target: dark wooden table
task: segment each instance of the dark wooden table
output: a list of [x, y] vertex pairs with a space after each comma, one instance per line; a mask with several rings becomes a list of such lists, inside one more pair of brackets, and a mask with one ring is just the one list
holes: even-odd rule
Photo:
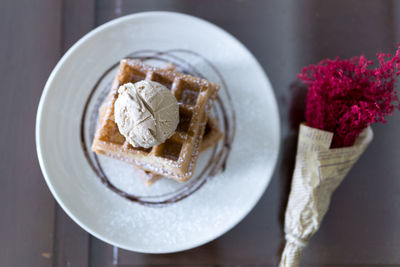
[[[322, 58], [338, 56], [349, 57], [363, 53], [372, 58], [377, 51], [394, 52], [395, 44], [400, 42], [400, 3], [395, 1], [332, 1], [309, 0], [298, 1], [224, 0], [208, 0], [198, 1], [180, 0], [148, 1], [108, 0], [28, 0], [10, 1], [2, 0], [0, 4], [0, 71], [1, 75], [0, 106], [0, 139], [2, 154], [0, 162], [0, 266], [86, 266], [277, 266], [283, 240], [282, 223], [294, 159], [297, 126], [302, 117], [304, 88], [295, 82], [295, 76], [304, 65], [316, 62]], [[95, 27], [121, 15], [150, 10], [163, 10], [183, 12], [209, 20], [230, 32], [240, 40], [255, 54], [271, 80], [279, 104], [282, 123], [282, 148], [278, 165], [270, 185], [255, 209], [234, 229], [211, 243], [186, 252], [164, 255], [146, 255], [117, 249], [89, 235], [72, 221], [57, 204], [47, 188], [37, 162], [34, 137], [35, 114], [44, 84], [51, 70], [65, 51], [82, 36]], [[320, 230], [305, 251], [301, 266], [400, 266], [400, 116], [398, 112], [389, 119], [389, 125], [374, 125], [375, 139], [334, 195], [331, 207]]]

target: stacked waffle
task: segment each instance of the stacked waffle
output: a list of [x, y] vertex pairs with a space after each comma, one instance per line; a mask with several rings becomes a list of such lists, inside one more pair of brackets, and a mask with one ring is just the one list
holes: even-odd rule
[[[188, 181], [193, 174], [199, 153], [215, 145], [223, 136], [218, 127], [218, 122], [213, 118], [209, 117], [210, 110], [219, 90], [219, 85], [206, 80], [181, 73], [176, 70], [172, 64], [164, 68], [155, 68], [144, 64], [138, 60], [124, 59], [120, 63], [119, 70], [115, 78], [106, 103], [100, 111], [100, 122], [93, 141], [92, 150], [96, 153], [112, 157], [124, 161], [133, 165], [145, 183], [149, 185], [164, 176], [180, 182]], [[162, 144], [146, 149], [138, 147], [134, 147], [126, 141], [124, 137], [119, 131], [114, 119], [114, 104], [118, 96], [118, 88], [127, 82], [135, 83], [142, 80], [151, 80], [162, 84], [172, 91], [179, 104], [179, 123], [174, 134]]]

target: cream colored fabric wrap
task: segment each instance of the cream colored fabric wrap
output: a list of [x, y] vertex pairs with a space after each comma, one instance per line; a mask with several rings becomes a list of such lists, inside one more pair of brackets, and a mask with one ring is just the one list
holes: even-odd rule
[[373, 133], [370, 126], [362, 132], [352, 147], [329, 149], [333, 135], [332, 133], [308, 127], [302, 123], [300, 130], [297, 149], [296, 162], [287, 208], [285, 214], [285, 223], [284, 227], [286, 244], [281, 257], [280, 267], [294, 267], [299, 265], [302, 250], [307, 244], [312, 235], [318, 230], [322, 220], [329, 206], [332, 194], [371, 141], [373, 137]]

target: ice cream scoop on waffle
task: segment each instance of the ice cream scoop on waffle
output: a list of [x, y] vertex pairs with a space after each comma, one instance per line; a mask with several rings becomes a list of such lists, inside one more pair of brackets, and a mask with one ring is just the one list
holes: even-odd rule
[[[203, 152], [215, 146], [224, 136], [219, 127], [219, 124], [217, 119], [213, 117], [209, 116], [200, 146], [199, 151]], [[142, 169], [136, 165], [132, 164], [136, 171], [142, 182], [148, 186], [150, 186], [154, 183], [162, 178], [164, 176], [157, 174], [153, 173]], [[99, 110], [99, 125], [101, 125], [104, 120], [107, 107], [104, 103]]]
[[[219, 90], [219, 85], [206, 80], [181, 73], [170, 66], [166, 68], [155, 68], [144, 64], [138, 60], [124, 59], [120, 61], [120, 67], [112, 86], [107, 102], [104, 114], [97, 130], [93, 141], [92, 150], [97, 153], [112, 157], [133, 164], [143, 170], [155, 175], [166, 176], [180, 182], [188, 180], [193, 174], [208, 119], [209, 112]], [[132, 146], [119, 131], [114, 116], [114, 104], [118, 96], [118, 88], [127, 83], [135, 83], [142, 80], [155, 81], [167, 87], [175, 97], [179, 105], [179, 123], [175, 132], [165, 142], [146, 149]]]

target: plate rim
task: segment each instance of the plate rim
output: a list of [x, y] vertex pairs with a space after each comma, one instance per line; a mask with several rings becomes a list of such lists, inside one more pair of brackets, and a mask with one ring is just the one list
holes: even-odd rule
[[[51, 72], [46, 82], [40, 98], [37, 110], [35, 126], [35, 136], [36, 150], [40, 168], [43, 176], [50, 191], [57, 202], [68, 215], [71, 219], [87, 232], [102, 241], [112, 245], [126, 250], [143, 253], [160, 254], [173, 253], [188, 250], [208, 243], [220, 237], [228, 232], [240, 223], [255, 207], [267, 189], [274, 175], [281, 150], [281, 125], [279, 112], [275, 93], [270, 81], [263, 68], [249, 49], [240, 41], [230, 33], [218, 26], [204, 19], [184, 13], [167, 11], [149, 11], [134, 13], [117, 18], [107, 22], [93, 29], [80, 38], [77, 42], [72, 45], [57, 63]], [[64, 63], [80, 46], [94, 35], [116, 24], [133, 19], [138, 19], [151, 16], [161, 16], [176, 16], [202, 23], [225, 35], [226, 37], [235, 42], [246, 52], [254, 62], [256, 67], [260, 72], [272, 91], [273, 97], [273, 108], [278, 116], [277, 123], [277, 153], [273, 155], [271, 172], [270, 177], [258, 194], [249, 205], [249, 209], [235, 219], [233, 223], [231, 224], [218, 234], [206, 239], [195, 242], [191, 242], [191, 245], [172, 249], [165, 249], [158, 251], [154, 251], [137, 247], [130, 247], [108, 238], [93, 230], [78, 218], [71, 211], [59, 196], [47, 172], [48, 167], [45, 164], [45, 159], [43, 158], [42, 151], [43, 142], [41, 137], [42, 131], [43, 109], [50, 92], [51, 84]]]

